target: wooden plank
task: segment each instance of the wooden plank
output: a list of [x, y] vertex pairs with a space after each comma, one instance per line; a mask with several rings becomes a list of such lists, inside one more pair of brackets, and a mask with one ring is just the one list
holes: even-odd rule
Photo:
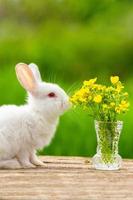
[[0, 170], [0, 200], [63, 200], [133, 200], [133, 160], [124, 160], [123, 164], [123, 168], [117, 171], [102, 171], [96, 170], [92, 168], [91, 160], [89, 158], [75, 157], [54, 157], [46, 156], [41, 158], [45, 163], [47, 167], [43, 168], [14, 170]]

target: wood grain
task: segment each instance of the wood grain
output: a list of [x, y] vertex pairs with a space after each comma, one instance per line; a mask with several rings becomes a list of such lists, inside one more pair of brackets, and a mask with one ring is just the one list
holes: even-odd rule
[[0, 170], [0, 200], [133, 200], [133, 160], [123, 160], [123, 169], [116, 171], [101, 171], [93, 169], [89, 158], [75, 157], [54, 157], [46, 156], [41, 158], [46, 164], [45, 168], [30, 169], [20, 170]]

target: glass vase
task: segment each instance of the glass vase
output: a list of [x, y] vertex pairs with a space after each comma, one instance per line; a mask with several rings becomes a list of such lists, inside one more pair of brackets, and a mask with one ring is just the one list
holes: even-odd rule
[[94, 168], [96, 169], [103, 170], [118, 170], [121, 166], [122, 161], [121, 157], [118, 153], [118, 145], [121, 132], [123, 126], [123, 122], [121, 121], [113, 122], [109, 122], [95, 121], [95, 126], [97, 137], [97, 152], [95, 156], [94, 156], [92, 160]]

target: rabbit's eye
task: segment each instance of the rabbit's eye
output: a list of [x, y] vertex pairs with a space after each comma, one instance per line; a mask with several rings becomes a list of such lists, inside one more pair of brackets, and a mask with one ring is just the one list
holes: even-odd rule
[[50, 97], [55, 97], [56, 96], [54, 92], [52, 92], [47, 95]]

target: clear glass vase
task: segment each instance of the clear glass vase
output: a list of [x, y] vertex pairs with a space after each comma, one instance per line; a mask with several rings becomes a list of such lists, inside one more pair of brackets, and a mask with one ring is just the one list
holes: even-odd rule
[[94, 156], [92, 160], [94, 168], [96, 169], [105, 170], [116, 170], [120, 168], [121, 166], [122, 161], [121, 157], [118, 153], [118, 147], [119, 139], [123, 125], [123, 122], [121, 121], [113, 122], [109, 122], [95, 121], [95, 126], [97, 137], [97, 152], [95, 156]]

